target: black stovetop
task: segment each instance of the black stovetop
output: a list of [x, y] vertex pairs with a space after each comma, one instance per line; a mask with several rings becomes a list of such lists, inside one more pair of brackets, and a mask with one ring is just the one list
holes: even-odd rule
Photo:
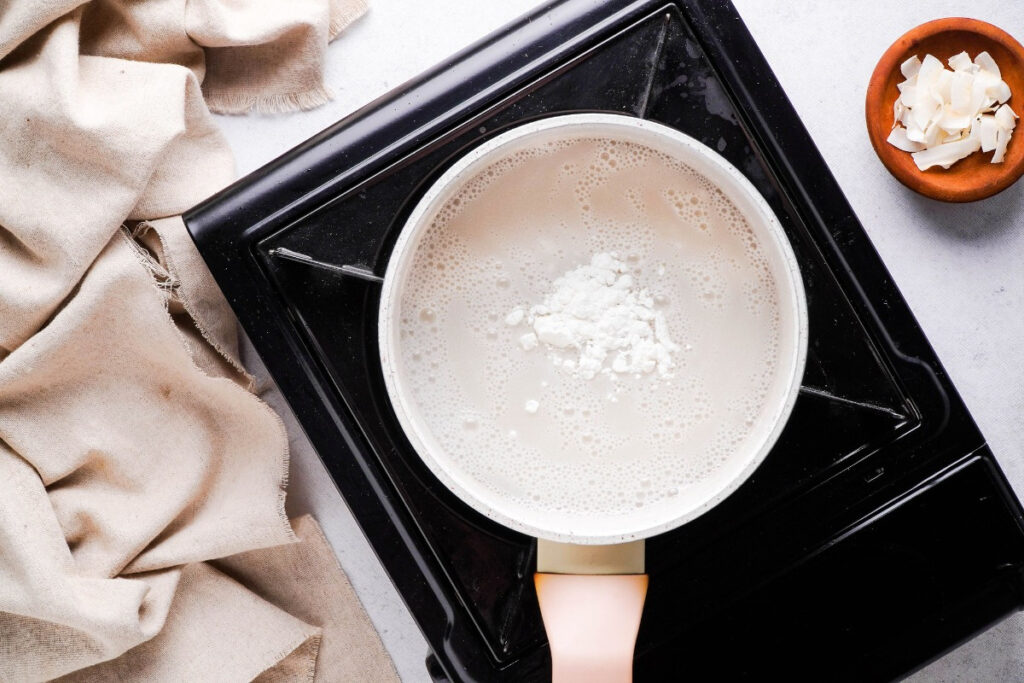
[[433, 648], [432, 675], [461, 681], [546, 680], [548, 656], [532, 584], [535, 543], [480, 516], [456, 499], [423, 466], [402, 434], [390, 407], [378, 361], [376, 319], [380, 284], [338, 268], [351, 265], [381, 275], [405, 218], [424, 190], [464, 151], [524, 120], [571, 111], [619, 111], [670, 125], [718, 150], [748, 177], [772, 205], [792, 241], [806, 283], [811, 331], [807, 372], [791, 421], [765, 463], [736, 494], [697, 521], [648, 541], [649, 594], [637, 647], [637, 680], [762, 678], [868, 680], [892, 678], [915, 668], [1024, 604], [1024, 517], [992, 455], [809, 137], [731, 4], [713, 0], [565, 0], [538, 10], [335, 125], [187, 214], [186, 223], [244, 326]]

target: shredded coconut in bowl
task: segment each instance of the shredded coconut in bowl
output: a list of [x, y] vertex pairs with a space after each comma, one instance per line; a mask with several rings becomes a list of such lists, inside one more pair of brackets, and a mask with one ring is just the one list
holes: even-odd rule
[[897, 86], [901, 94], [894, 103], [894, 123], [887, 142], [897, 148], [910, 153], [921, 172], [937, 165], [947, 169], [956, 162], [978, 151], [993, 152], [991, 163], [1002, 163], [1018, 117], [1006, 102], [1011, 98], [1010, 88], [1002, 79], [999, 67], [987, 52], [980, 52], [972, 61], [967, 52], [962, 52], [948, 59], [951, 70], [945, 69], [940, 60], [928, 53], [922, 62], [916, 55], [901, 64], [901, 71], [906, 79]]
[[616, 253], [598, 253], [586, 264], [574, 268], [555, 280], [551, 292], [541, 304], [513, 309], [506, 318], [506, 323], [513, 327], [524, 323], [531, 329], [519, 338], [521, 348], [528, 351], [542, 344], [550, 351], [553, 363], [588, 380], [599, 374], [645, 374], [657, 371], [661, 377], [669, 377], [675, 364], [672, 356], [679, 348], [670, 338], [664, 314], [654, 309], [654, 299], [647, 290], [637, 286], [627, 264], [619, 260]]

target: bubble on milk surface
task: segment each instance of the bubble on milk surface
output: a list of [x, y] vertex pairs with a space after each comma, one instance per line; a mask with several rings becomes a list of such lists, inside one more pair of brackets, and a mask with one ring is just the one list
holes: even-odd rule
[[[674, 157], [637, 143], [600, 138], [582, 138], [537, 144], [515, 152], [477, 171], [435, 210], [415, 250], [400, 293], [398, 352], [401, 371], [414, 396], [415, 412], [442, 451], [446, 467], [538, 519], [564, 520], [588, 516], [631, 517], [639, 510], [675, 505], [688, 490], [718, 476], [727, 476], [736, 456], [760, 442], [769, 416], [761, 414], [763, 402], [779, 381], [780, 294], [763, 239], [719, 187]], [[673, 341], [680, 347], [673, 376], [576, 377], [553, 366], [544, 347], [525, 350], [520, 341], [527, 329], [520, 321], [505, 324], [510, 312], [541, 302], [555, 279], [601, 252], [617, 253], [666, 318]]]

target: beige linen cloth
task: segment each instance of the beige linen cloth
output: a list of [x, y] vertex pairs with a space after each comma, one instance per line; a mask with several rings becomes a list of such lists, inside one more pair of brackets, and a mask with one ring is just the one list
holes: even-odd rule
[[318, 105], [327, 99], [321, 76], [328, 41], [365, 10], [360, 0], [0, 0], [0, 681], [70, 680], [99, 681], [396, 680], [393, 668], [316, 523], [305, 517], [290, 525], [283, 507], [288, 464], [287, 441], [281, 422], [250, 390], [251, 380], [238, 363], [234, 321], [177, 215], [233, 179], [233, 159], [209, 112], [281, 111]]

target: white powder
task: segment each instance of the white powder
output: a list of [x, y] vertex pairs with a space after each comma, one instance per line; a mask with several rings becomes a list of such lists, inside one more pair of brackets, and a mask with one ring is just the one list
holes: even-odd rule
[[[539, 341], [537, 335], [532, 332], [522, 335], [519, 339], [519, 343], [522, 348], [527, 351], [531, 350], [539, 345]], [[522, 312], [520, 308], [520, 312]]]
[[660, 376], [669, 376], [674, 365], [672, 354], [679, 349], [670, 339], [664, 314], [654, 309], [654, 300], [647, 290], [637, 287], [627, 265], [614, 252], [595, 254], [589, 263], [569, 271], [554, 281], [553, 290], [542, 303], [528, 308], [517, 307], [506, 318], [507, 324], [514, 325], [524, 322], [533, 329], [519, 340], [522, 348], [528, 351], [542, 343], [551, 353], [552, 362], [562, 368], [589, 380], [599, 373], [644, 374], [657, 370]]

